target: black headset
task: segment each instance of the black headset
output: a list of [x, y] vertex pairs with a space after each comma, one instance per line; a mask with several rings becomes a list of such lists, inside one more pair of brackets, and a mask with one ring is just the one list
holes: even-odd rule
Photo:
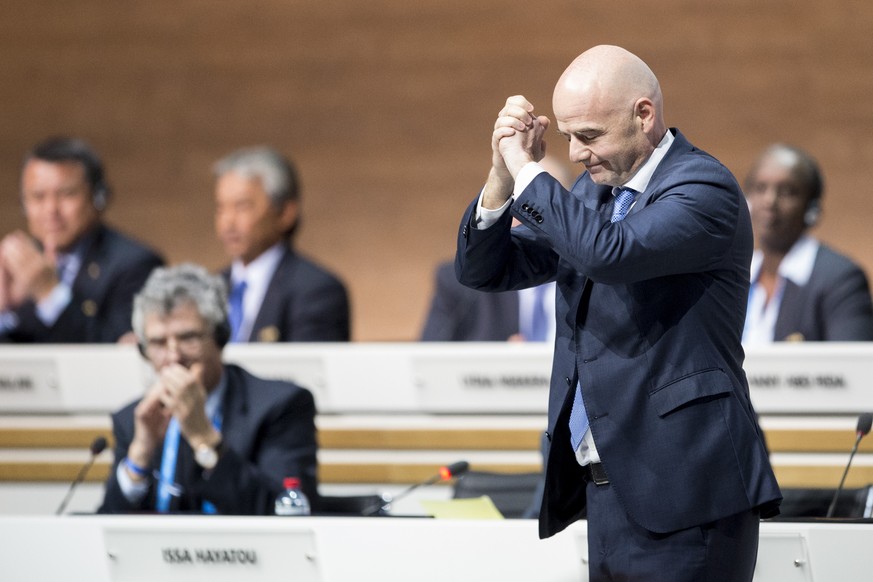
[[818, 198], [814, 198], [809, 201], [804, 216], [804, 224], [806, 228], [810, 228], [816, 225], [820, 217], [821, 211], [820, 197]]

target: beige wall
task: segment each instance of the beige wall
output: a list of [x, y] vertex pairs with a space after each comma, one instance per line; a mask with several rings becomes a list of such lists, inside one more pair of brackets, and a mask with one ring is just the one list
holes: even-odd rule
[[[569, 0], [528, 3], [487, 0], [344, 0], [150, 1], [84, 0], [66, 4], [36, 0], [5, 3], [0, 28], [0, 187], [0, 232], [22, 225], [17, 198], [18, 165], [25, 148], [49, 134], [64, 133], [87, 137], [104, 156], [117, 195], [108, 214], [109, 221], [162, 249], [173, 263], [190, 259], [218, 269], [225, 260], [212, 235], [211, 162], [238, 146], [271, 143], [295, 159], [303, 175], [305, 219], [297, 246], [345, 277], [354, 301], [354, 335], [357, 340], [414, 340], [427, 310], [434, 264], [452, 254], [458, 218], [488, 172], [490, 127], [506, 96], [522, 92], [551, 117], [551, 88], [567, 63], [584, 48], [601, 43], [621, 44], [643, 57], [662, 79], [668, 123], [679, 127], [695, 144], [717, 156], [741, 177], [758, 151], [770, 141], [785, 140], [810, 150], [821, 160], [827, 182], [823, 221], [816, 234], [873, 270], [869, 221], [873, 213], [873, 110], [868, 103], [873, 84], [873, 3], [851, 0], [820, 3], [774, 0], [619, 2], [598, 3]], [[552, 139], [552, 151], [563, 154], [563, 143]]]

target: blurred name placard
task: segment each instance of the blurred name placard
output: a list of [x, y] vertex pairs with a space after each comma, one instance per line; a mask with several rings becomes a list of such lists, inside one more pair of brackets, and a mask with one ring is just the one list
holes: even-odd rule
[[[357, 413], [546, 414], [552, 358], [551, 346], [543, 344], [502, 343], [429, 343], [231, 344], [225, 350], [225, 361], [238, 363], [251, 372], [264, 377], [293, 381], [313, 391], [319, 413]], [[0, 413], [59, 413], [110, 412], [143, 393], [153, 376], [149, 366], [132, 346], [0, 346]], [[851, 414], [873, 410], [873, 343], [784, 343], [747, 349], [745, 368], [754, 405], [760, 414]]]

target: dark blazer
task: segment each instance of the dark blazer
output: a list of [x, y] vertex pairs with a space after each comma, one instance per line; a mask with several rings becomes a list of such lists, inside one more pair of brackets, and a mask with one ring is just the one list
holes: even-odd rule
[[16, 311], [19, 321], [18, 326], [6, 334], [0, 340], [21, 343], [112, 343], [131, 329], [132, 304], [134, 295], [139, 291], [154, 268], [163, 265], [163, 259], [153, 250], [111, 228], [100, 225], [95, 232], [91, 243], [85, 252], [81, 266], [72, 287], [72, 299], [53, 326], [48, 327], [37, 317], [34, 302], [28, 301]]
[[[270, 282], [248, 341], [253, 342], [301, 342], [350, 341], [350, 303], [346, 287], [337, 277], [320, 266], [287, 247]], [[230, 281], [230, 268], [222, 272], [226, 280]]]
[[519, 301], [517, 292], [488, 293], [468, 288], [458, 282], [452, 261], [439, 264], [436, 271], [434, 293], [421, 337], [421, 341], [505, 341], [511, 336], [519, 333]]
[[[302, 487], [313, 505], [317, 505], [317, 479], [315, 406], [312, 394], [306, 389], [287, 382], [261, 379], [234, 365], [225, 365], [227, 385], [224, 397], [222, 426], [223, 448], [219, 461], [207, 479], [194, 460], [191, 448], [181, 437], [175, 482], [182, 486], [182, 494], [171, 501], [171, 511], [200, 512], [204, 499], [212, 502], [220, 514], [255, 515], [273, 514], [275, 497], [282, 491], [283, 478], [293, 476], [300, 477]], [[115, 450], [115, 462], [106, 483], [104, 500], [99, 513], [122, 513], [154, 510], [156, 506], [156, 484], [153, 478], [146, 496], [138, 505], [131, 505], [124, 496], [116, 479], [117, 465], [125, 456], [134, 436], [134, 411], [137, 400], [112, 415]], [[163, 450], [161, 445], [148, 468], [159, 472]]]
[[806, 285], [800, 287], [787, 280], [774, 331], [775, 341], [873, 341], [873, 306], [867, 277], [860, 267], [846, 257], [821, 244], [815, 259], [811, 276]]
[[[595, 185], [586, 172], [567, 193], [548, 173], [538, 175], [494, 226], [480, 231], [474, 227], [475, 201], [469, 207], [460, 226], [456, 267], [461, 283], [480, 289], [506, 291], [557, 280], [557, 329], [551, 383], [547, 435], [550, 441], [540, 525], [542, 538], [558, 532], [583, 515], [586, 500], [583, 473], [571, 449], [568, 421], [575, 385], [580, 380], [592, 433], [610, 482], [633, 522], [652, 532], [672, 532], [759, 507], [769, 516], [781, 498], [749, 397], [740, 342], [748, 294], [752, 236], [747, 206], [733, 175], [716, 160], [695, 147], [673, 129], [677, 138], [625, 220], [610, 225], [613, 202], [610, 187]], [[531, 230], [510, 229], [511, 213]]]

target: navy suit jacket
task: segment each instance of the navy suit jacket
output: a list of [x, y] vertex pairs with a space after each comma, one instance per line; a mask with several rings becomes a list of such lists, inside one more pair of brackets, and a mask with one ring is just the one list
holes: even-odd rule
[[[270, 282], [265, 296], [258, 313], [248, 341], [253, 342], [303, 342], [350, 341], [350, 304], [347, 291], [343, 283], [334, 275], [313, 262], [296, 253], [289, 246], [285, 251]], [[227, 281], [230, 277], [230, 270], [226, 269], [223, 274]]]
[[19, 343], [113, 343], [131, 329], [132, 304], [134, 295], [139, 291], [154, 268], [163, 265], [164, 261], [155, 251], [104, 225], [96, 228], [92, 242], [86, 251], [79, 271], [72, 285], [72, 299], [53, 325], [48, 327], [38, 318], [33, 302], [29, 301], [16, 310], [19, 321], [18, 326], [3, 336], [0, 340]]
[[612, 487], [633, 521], [648, 530], [663, 533], [694, 526], [758, 507], [767, 515], [772, 514], [781, 497], [749, 396], [740, 343], [748, 294], [752, 236], [747, 205], [733, 176], [724, 166], [677, 133], [674, 142], [624, 221], [610, 224], [613, 202], [610, 187], [597, 185], [584, 173], [569, 192], [545, 172], [536, 177], [511, 206], [512, 213], [530, 229], [511, 229], [509, 211], [491, 228], [480, 230], [474, 226], [475, 200], [468, 209], [460, 227], [456, 268], [461, 282], [478, 289], [505, 291], [557, 280], [557, 330], [551, 382], [547, 435], [550, 441], [539, 533], [543, 538], [559, 531], [583, 515], [586, 500], [583, 473], [571, 449], [568, 422], [576, 381], [581, 382], [590, 428]]
[[[222, 406], [223, 416], [222, 425], [223, 449], [218, 463], [207, 479], [194, 460], [192, 450], [183, 437], [180, 441], [175, 482], [182, 487], [181, 495], [172, 498], [170, 510], [174, 512], [200, 512], [204, 500], [212, 502], [220, 514], [253, 515], [273, 514], [275, 497], [282, 491], [283, 478], [295, 476], [301, 478], [301, 486], [313, 505], [317, 507], [317, 478], [315, 406], [312, 394], [306, 389], [287, 382], [261, 379], [234, 365], [225, 365], [227, 383]], [[118, 463], [125, 457], [134, 435], [134, 412], [138, 399], [112, 415], [115, 461], [106, 483], [105, 496], [99, 513], [118, 513], [154, 511], [156, 504], [156, 484], [153, 478], [146, 496], [139, 505], [129, 503], [120, 489], [116, 477]], [[147, 469], [159, 472], [163, 453], [161, 444]]]
[[435, 289], [431, 304], [421, 336], [421, 341], [505, 341], [511, 336], [519, 333], [519, 300], [517, 292], [488, 293], [471, 289], [460, 284], [457, 279], [452, 262], [447, 262], [439, 265], [436, 272]]
[[774, 331], [774, 340], [782, 341], [873, 341], [873, 308], [868, 281], [862, 269], [848, 258], [821, 244], [815, 259], [811, 276], [806, 285], [801, 287], [787, 280]]

